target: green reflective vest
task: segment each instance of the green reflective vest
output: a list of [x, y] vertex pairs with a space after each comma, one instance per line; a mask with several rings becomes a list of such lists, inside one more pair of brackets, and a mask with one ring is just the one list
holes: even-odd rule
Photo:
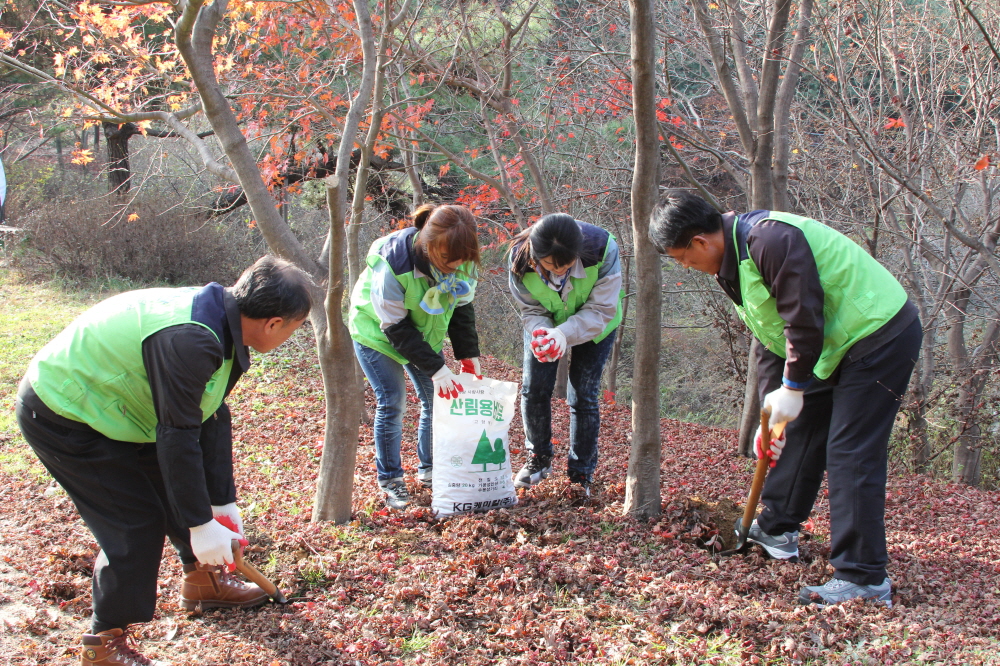
[[[83, 313], [36, 355], [29, 365], [27, 377], [36, 394], [49, 408], [62, 417], [84, 423], [111, 439], [128, 442], [143, 443], [155, 442], [157, 421], [150, 388], [142, 357], [142, 343], [149, 336], [167, 327], [184, 324], [206, 325], [191, 319], [193, 299], [201, 287], [173, 289], [152, 289], [127, 292], [105, 300]], [[232, 354], [211, 377], [201, 401], [203, 421], [209, 419], [223, 402], [235, 354]]]
[[[592, 265], [583, 265], [587, 277], [581, 278], [569, 277], [573, 288], [566, 293], [565, 301], [562, 295], [546, 285], [539, 275], [533, 270], [526, 271], [521, 282], [529, 292], [552, 316], [556, 326], [565, 322], [586, 303], [597, 280], [611, 240], [615, 239], [612, 234], [594, 225], [579, 223], [584, 236], [584, 242], [594, 256], [600, 256], [599, 260]], [[624, 292], [620, 291], [618, 299], [616, 314], [601, 333], [592, 342], [599, 343], [618, 327], [622, 319], [622, 303]], [[519, 247], [513, 247], [511, 253], [512, 258]]]
[[[907, 293], [890, 272], [849, 238], [827, 226], [809, 218], [782, 212], [770, 211], [765, 219], [772, 219], [794, 226], [803, 232], [816, 262], [824, 295], [824, 341], [822, 351], [813, 372], [818, 379], [826, 379], [831, 375], [846, 353], [855, 343], [879, 329], [901, 309], [907, 300]], [[786, 354], [784, 330], [785, 324], [777, 312], [776, 303], [749, 254], [745, 240], [741, 242], [737, 234], [738, 219], [733, 225], [733, 240], [739, 259], [739, 279], [743, 305], [735, 307], [739, 316], [766, 348], [785, 359]]]
[[[435, 352], [441, 352], [454, 309], [450, 308], [440, 314], [430, 315], [419, 306], [425, 293], [431, 286], [428, 277], [415, 277], [414, 272], [412, 244], [417, 232], [416, 228], [410, 227], [376, 240], [372, 245], [366, 257], [366, 268], [359, 278], [352, 292], [348, 324], [352, 339], [363, 345], [386, 355], [402, 364], [410, 362], [394, 349], [381, 329], [381, 322], [371, 302], [371, 292], [373, 269], [381, 263], [386, 264], [404, 289], [404, 306], [410, 318], [425, 340]], [[477, 269], [474, 262], [466, 262], [457, 269], [460, 279], [466, 280], [472, 288], [472, 297], [475, 293]]]

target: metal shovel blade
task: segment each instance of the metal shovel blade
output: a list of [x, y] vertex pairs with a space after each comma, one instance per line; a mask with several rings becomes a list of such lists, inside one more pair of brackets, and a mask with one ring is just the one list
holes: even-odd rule
[[257, 585], [276, 603], [287, 605], [288, 601], [280, 589], [251, 564], [243, 559], [239, 541], [233, 539], [232, 543], [235, 567], [248, 579]]

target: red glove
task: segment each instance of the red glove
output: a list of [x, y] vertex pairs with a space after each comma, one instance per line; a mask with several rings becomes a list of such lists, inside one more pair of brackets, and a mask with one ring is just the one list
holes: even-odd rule
[[464, 389], [458, 381], [458, 376], [453, 373], [445, 363], [431, 378], [435, 391], [439, 397], [450, 399], [455, 399]]
[[541, 328], [533, 331], [533, 339], [531, 343], [532, 351], [536, 358], [541, 362], [549, 362], [556, 361], [565, 353], [566, 341], [564, 334], [557, 328]]
[[[232, 519], [226, 515], [215, 516], [215, 520], [230, 530], [239, 534], [240, 533]], [[244, 548], [248, 547], [249, 541], [245, 538], [239, 538], [240, 552], [242, 553]], [[226, 566], [230, 572], [235, 571], [236, 567], [235, 562], [227, 563]]]
[[[779, 438], [772, 438], [769, 449], [768, 456], [770, 459], [769, 467], [773, 468], [780, 457], [785, 444], [785, 435], [783, 430]], [[754, 447], [755, 457], [759, 460], [762, 456], [762, 439], [759, 425], [755, 436]]]
[[478, 379], [484, 379], [481, 373], [480, 362], [478, 356], [473, 358], [460, 360], [460, 374], [472, 374]]

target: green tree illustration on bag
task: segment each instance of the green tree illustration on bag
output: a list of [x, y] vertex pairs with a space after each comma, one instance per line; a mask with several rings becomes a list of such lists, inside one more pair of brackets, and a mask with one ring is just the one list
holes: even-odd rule
[[504, 447], [502, 438], [497, 438], [495, 443], [491, 444], [490, 440], [485, 430], [484, 430], [472, 460], [473, 465], [483, 464], [483, 472], [488, 471], [487, 466], [491, 464], [498, 464], [498, 470], [503, 468], [503, 466], [506, 461], [506, 452]]

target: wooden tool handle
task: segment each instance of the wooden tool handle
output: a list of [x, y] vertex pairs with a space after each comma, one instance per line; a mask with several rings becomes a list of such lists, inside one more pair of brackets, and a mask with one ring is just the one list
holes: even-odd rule
[[277, 603], [286, 604], [287, 600], [281, 591], [267, 578], [251, 564], [243, 559], [242, 552], [239, 542], [233, 539], [232, 544], [235, 565], [238, 570], [252, 582], [259, 586], [271, 599]]
[[[770, 459], [768, 455], [770, 450], [771, 434], [769, 422], [770, 414], [769, 410], [761, 410], [761, 454], [757, 462], [749, 496], [744, 511], [741, 524], [743, 534], [747, 533], [753, 521], [764, 481], [769, 467]], [[783, 432], [784, 427], [783, 423], [776, 428]]]

